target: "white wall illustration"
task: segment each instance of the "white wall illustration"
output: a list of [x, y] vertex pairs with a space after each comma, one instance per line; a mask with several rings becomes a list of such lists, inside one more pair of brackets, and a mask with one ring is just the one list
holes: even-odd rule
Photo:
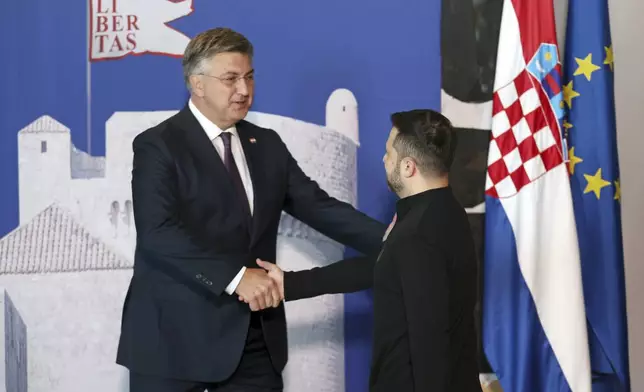
[[[87, 390], [111, 392], [127, 390], [125, 372], [114, 363], [123, 300], [129, 281], [136, 237], [131, 205], [132, 140], [139, 133], [173, 115], [176, 111], [117, 112], [106, 122], [106, 157], [92, 157], [77, 149], [71, 144], [70, 130], [50, 117], [44, 115], [18, 133], [19, 157], [20, 226], [0, 240], [0, 285], [6, 287], [25, 322], [29, 339], [28, 351], [29, 391], [64, 391]], [[333, 92], [327, 101], [325, 126], [264, 113], [250, 112], [247, 119], [260, 126], [271, 128], [278, 132], [305, 173], [317, 181], [331, 195], [355, 205], [357, 200], [356, 171], [356, 155], [358, 144], [357, 102], [351, 91], [340, 89]], [[285, 374], [285, 391], [344, 391], [343, 297], [333, 295], [286, 304], [289, 332], [290, 357]], [[295, 270], [314, 267], [340, 259], [345, 248], [284, 213], [279, 228], [277, 261], [285, 269]]]
[[4, 336], [0, 341], [1, 352], [5, 360], [4, 366], [0, 366], [0, 391], [5, 392], [27, 392], [28, 383], [27, 358], [27, 337], [25, 324], [7, 292], [2, 288], [0, 288], [0, 306], [2, 310], [0, 314], [0, 330]]

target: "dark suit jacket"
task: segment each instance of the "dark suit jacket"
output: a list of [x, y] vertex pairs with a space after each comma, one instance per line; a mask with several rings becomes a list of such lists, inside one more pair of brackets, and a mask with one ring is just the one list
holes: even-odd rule
[[450, 187], [426, 191], [400, 200], [397, 204], [397, 221], [384, 244], [379, 258], [367, 257], [345, 260], [323, 267], [310, 270], [284, 273], [284, 287], [286, 300], [295, 300], [330, 293], [350, 292], [374, 287], [374, 322], [370, 390], [374, 392], [480, 392], [476, 335], [474, 316], [477, 293], [477, 263], [475, 249], [467, 215], [453, 195]]
[[[222, 381], [232, 374], [242, 354], [251, 313], [247, 304], [239, 302], [236, 295], [228, 295], [224, 290], [243, 266], [256, 267], [255, 259], [275, 260], [278, 225], [283, 210], [329, 237], [364, 253], [377, 252], [385, 229], [384, 225], [355, 210], [352, 206], [332, 198], [302, 171], [276, 132], [242, 121], [236, 124], [252, 178], [254, 193], [254, 215], [249, 227], [232, 183], [220, 157], [187, 105], [182, 111], [157, 126], [142, 132], [133, 142], [132, 192], [137, 236], [133, 277], [125, 299], [117, 361], [134, 372], [162, 377], [211, 382]], [[281, 305], [261, 312], [264, 335], [274, 367], [281, 372], [287, 360], [287, 341], [284, 309]]]

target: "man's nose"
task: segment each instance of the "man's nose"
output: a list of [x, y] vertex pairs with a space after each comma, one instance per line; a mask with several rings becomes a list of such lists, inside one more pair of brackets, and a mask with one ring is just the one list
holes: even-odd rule
[[236, 85], [236, 90], [238, 93], [246, 96], [249, 92], [249, 80], [248, 82], [245, 78], [241, 78], [237, 80]]

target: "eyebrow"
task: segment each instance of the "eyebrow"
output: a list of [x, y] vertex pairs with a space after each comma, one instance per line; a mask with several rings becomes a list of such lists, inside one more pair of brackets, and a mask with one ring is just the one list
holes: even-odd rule
[[[239, 73], [232, 71], [228, 71], [223, 74], [224, 75], [239, 75]], [[251, 70], [245, 73], [245, 75], [249, 75], [254, 73], [255, 71], [256, 70], [252, 69]]]

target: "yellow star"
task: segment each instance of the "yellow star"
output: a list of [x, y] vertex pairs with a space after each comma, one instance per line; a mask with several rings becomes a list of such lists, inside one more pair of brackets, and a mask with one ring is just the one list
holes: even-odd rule
[[590, 82], [592, 73], [600, 69], [600, 67], [592, 63], [592, 53], [590, 53], [583, 59], [575, 58], [576, 63], [577, 62], [578, 66], [573, 75], [575, 76], [583, 74], [589, 82]]
[[616, 187], [615, 193], [614, 200], [619, 200], [617, 201], [621, 202], [621, 189], [620, 180], [617, 180], [613, 183], [615, 183], [615, 189]]
[[563, 123], [563, 127], [567, 130], [573, 127], [574, 126], [570, 123], [565, 119], [564, 119]]
[[600, 197], [600, 192], [602, 188], [611, 185], [611, 183], [605, 180], [601, 176], [601, 167], [596, 173], [596, 174], [592, 176], [584, 173], [584, 176], [587, 181], [587, 185], [584, 191], [584, 194], [591, 192], [594, 192], [598, 200]]
[[544, 56], [544, 57], [546, 61], [550, 61], [552, 58], [552, 56], [550, 52], [546, 52]]
[[603, 64], [608, 64], [612, 72], [613, 70], [614, 61], [613, 56], [613, 52], [612, 45], [611, 45], [607, 47], [604, 47], [606, 54], [605, 60], [604, 60]]
[[568, 162], [569, 167], [569, 171], [572, 176], [574, 173], [575, 165], [583, 161], [584, 160], [577, 156], [575, 156], [575, 147], [571, 147], [569, 150], [569, 164]]
[[580, 94], [576, 91], [573, 88], [573, 81], [571, 80], [568, 84], [563, 86], [563, 92], [564, 100], [570, 109], [572, 108], [572, 99], [579, 96]]

